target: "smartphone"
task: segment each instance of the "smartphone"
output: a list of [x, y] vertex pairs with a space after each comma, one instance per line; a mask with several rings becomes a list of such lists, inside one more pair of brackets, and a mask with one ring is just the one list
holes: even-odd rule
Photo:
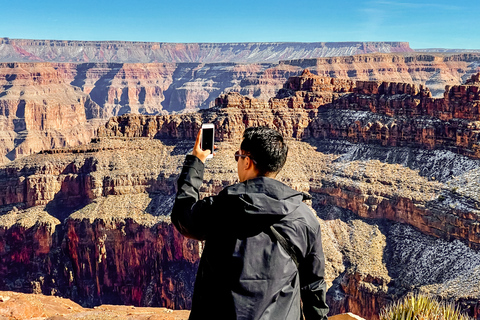
[[201, 149], [203, 150], [207, 150], [207, 149], [211, 151], [211, 154], [206, 158], [208, 159], [213, 157], [214, 145], [214, 124], [210, 123], [206, 123], [208, 124], [202, 124], [202, 131], [201, 138], [202, 136], [201, 143]]

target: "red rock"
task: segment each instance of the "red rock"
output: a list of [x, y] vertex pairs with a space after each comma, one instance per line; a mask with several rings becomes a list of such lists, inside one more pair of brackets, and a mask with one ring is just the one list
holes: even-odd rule
[[0, 96], [0, 113], [3, 117], [1, 124], [1, 129], [6, 135], [0, 141], [0, 163], [15, 159], [20, 156], [55, 147], [73, 146], [83, 143], [87, 143], [93, 136], [97, 125], [88, 122], [85, 113], [99, 108], [86, 94], [69, 85], [50, 64], [42, 64], [2, 63], [0, 67], [0, 85], [3, 89]]
[[0, 291], [0, 308], [0, 317], [3, 319], [15, 319], [19, 320], [34, 319], [50, 319], [54, 320], [83, 319], [105, 319], [105, 320], [121, 318], [135, 320], [184, 320], [188, 319], [189, 311], [176, 311], [164, 308], [141, 308], [130, 306], [126, 306], [104, 305], [93, 308], [84, 308], [70, 300], [54, 296], [46, 296], [39, 294], [25, 294], [13, 292]]

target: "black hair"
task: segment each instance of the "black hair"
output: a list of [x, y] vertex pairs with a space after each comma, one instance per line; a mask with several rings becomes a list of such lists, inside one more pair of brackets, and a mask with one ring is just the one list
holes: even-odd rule
[[269, 173], [278, 173], [283, 167], [286, 161], [288, 151], [288, 147], [284, 141], [283, 137], [277, 130], [263, 126], [261, 127], [250, 127], [246, 129], [243, 135], [243, 140], [240, 148], [247, 155], [256, 162], [256, 167], [259, 171], [259, 175], [265, 175]]

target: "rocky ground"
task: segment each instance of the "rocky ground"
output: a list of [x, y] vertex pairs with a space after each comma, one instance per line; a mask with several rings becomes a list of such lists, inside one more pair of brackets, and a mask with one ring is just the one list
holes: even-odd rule
[[163, 308], [150, 308], [129, 306], [109, 305], [104, 305], [93, 308], [84, 308], [68, 299], [61, 298], [57, 297], [32, 294], [25, 294], [14, 292], [4, 291], [0, 291], [0, 320], [24, 320], [28, 319], [39, 320], [94, 320], [98, 319], [111, 320], [115, 319], [138, 320], [184, 320], [188, 319], [189, 311], [182, 311]]

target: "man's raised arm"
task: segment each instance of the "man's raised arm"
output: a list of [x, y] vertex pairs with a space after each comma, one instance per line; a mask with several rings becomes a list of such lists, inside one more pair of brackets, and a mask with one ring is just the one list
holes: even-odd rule
[[206, 198], [199, 202], [199, 189], [203, 181], [204, 169], [204, 163], [207, 157], [210, 153], [210, 150], [201, 150], [200, 145], [201, 131], [198, 132], [192, 155], [187, 155], [180, 175], [177, 184], [177, 193], [171, 216], [172, 222], [180, 233], [187, 237], [199, 240], [204, 240], [207, 234], [208, 222], [205, 218], [211, 208], [213, 201], [212, 197]]

